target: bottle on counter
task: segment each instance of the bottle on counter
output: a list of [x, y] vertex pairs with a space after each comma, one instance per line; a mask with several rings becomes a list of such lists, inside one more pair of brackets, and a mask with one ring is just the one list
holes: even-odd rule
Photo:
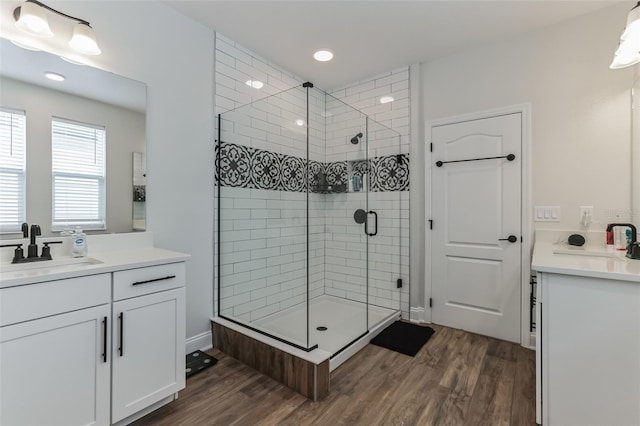
[[86, 238], [86, 234], [82, 232], [82, 228], [79, 226], [77, 226], [74, 233], [72, 237], [72, 244], [71, 253], [72, 257], [76, 258], [81, 257], [86, 257], [88, 252], [87, 242]]

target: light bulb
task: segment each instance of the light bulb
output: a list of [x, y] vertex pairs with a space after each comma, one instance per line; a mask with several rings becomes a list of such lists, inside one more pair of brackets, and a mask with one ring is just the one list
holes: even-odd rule
[[101, 51], [97, 44], [96, 38], [92, 28], [87, 23], [77, 23], [74, 27], [72, 39], [69, 41], [69, 45], [78, 52], [90, 55], [97, 55], [101, 54]]

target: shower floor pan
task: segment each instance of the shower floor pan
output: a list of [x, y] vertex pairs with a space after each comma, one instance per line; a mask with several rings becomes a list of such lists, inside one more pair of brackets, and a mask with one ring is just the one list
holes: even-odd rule
[[[319, 345], [317, 349], [307, 352], [233, 322], [217, 317], [212, 318], [212, 329], [214, 346], [231, 356], [284, 384], [313, 400], [320, 400], [329, 392], [329, 373], [339, 366], [362, 348], [386, 327], [400, 318], [400, 311], [368, 305], [369, 333], [364, 334], [366, 330], [365, 317], [366, 304], [330, 296], [324, 295], [313, 299], [309, 303], [310, 343]], [[249, 324], [274, 336], [306, 347], [306, 332], [298, 325], [307, 323], [305, 305], [299, 305]], [[326, 327], [326, 330], [318, 330], [317, 327]]]

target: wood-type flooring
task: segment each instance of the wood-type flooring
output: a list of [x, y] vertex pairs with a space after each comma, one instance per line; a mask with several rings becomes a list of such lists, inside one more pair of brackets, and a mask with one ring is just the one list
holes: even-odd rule
[[436, 332], [414, 358], [370, 344], [331, 373], [330, 394], [320, 402], [313, 402], [215, 349], [207, 351], [219, 360], [218, 364], [191, 377], [177, 400], [137, 421], [135, 426], [152, 425], [165, 426], [190, 425], [329, 425], [492, 425], [535, 426], [535, 353], [512, 343], [432, 324]]

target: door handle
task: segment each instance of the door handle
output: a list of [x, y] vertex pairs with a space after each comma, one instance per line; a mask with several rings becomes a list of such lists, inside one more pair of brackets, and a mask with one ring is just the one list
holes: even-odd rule
[[103, 319], [102, 323], [103, 327], [103, 354], [102, 352], [103, 362], [106, 363], [107, 361], [107, 319], [106, 315]]
[[517, 242], [518, 238], [514, 235], [511, 235], [507, 238], [499, 239], [499, 241], [510, 241], [508, 242], [513, 243]]
[[375, 219], [375, 232], [371, 233], [368, 232], [368, 216], [367, 219], [365, 222], [365, 230], [364, 228], [365, 234], [367, 234], [369, 236], [373, 236], [377, 235], [378, 229], [378, 217], [377, 212], [373, 211], [370, 211], [366, 214], [373, 214]]
[[119, 352], [119, 356], [122, 357], [123, 355], [123, 341], [124, 321], [124, 314], [122, 311], [119, 315], [119, 349], [118, 347]]

